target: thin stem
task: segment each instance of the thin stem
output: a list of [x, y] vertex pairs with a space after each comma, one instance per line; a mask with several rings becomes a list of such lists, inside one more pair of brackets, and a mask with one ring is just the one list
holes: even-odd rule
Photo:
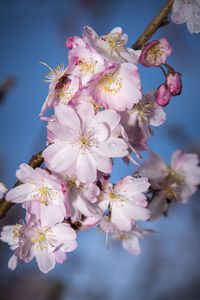
[[172, 8], [173, 2], [175, 1], [171, 0], [168, 0], [166, 3], [157, 15], [150, 23], [145, 29], [144, 31], [134, 44], [132, 46], [133, 49], [137, 50], [142, 48], [145, 44], [159, 28], [160, 27], [164, 24], [162, 23], [165, 22], [166, 24], [166, 19], [168, 15]]

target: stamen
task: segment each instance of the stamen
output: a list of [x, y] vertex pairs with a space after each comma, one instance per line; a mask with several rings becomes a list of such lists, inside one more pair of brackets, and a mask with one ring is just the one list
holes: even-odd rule
[[112, 94], [113, 95], [117, 94], [120, 90], [122, 87], [122, 79], [118, 77], [118, 75], [117, 74], [109, 73], [110, 74], [106, 74], [100, 81], [99, 80], [100, 86], [104, 91]]

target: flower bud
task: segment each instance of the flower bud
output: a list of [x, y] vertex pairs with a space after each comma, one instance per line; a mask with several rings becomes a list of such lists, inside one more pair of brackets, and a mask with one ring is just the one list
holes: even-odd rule
[[167, 77], [167, 79], [166, 84], [168, 89], [172, 95], [176, 96], [180, 94], [182, 90], [182, 82], [180, 74], [177, 72], [173, 73], [175, 74], [170, 73]]
[[168, 89], [167, 85], [165, 84], [163, 84], [157, 89], [156, 94], [156, 101], [159, 106], [166, 106], [169, 102], [171, 98], [172, 95]]
[[168, 42], [166, 38], [163, 38], [159, 40], [154, 40], [146, 45], [144, 49], [143, 49], [139, 58], [139, 63], [147, 67], [156, 66], [158, 66], [166, 62], [166, 58], [171, 54], [172, 50], [172, 49]]

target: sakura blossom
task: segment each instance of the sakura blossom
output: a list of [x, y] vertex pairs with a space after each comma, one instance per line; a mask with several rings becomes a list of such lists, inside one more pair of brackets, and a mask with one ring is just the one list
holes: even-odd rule
[[61, 172], [67, 175], [70, 169], [74, 169], [75, 174], [79, 180], [85, 183], [94, 182], [97, 178], [97, 170], [107, 173], [111, 173], [112, 169], [112, 162], [111, 158], [116, 157], [125, 157], [128, 153], [128, 146], [124, 140], [113, 135], [113, 131], [118, 125], [120, 121], [120, 117], [114, 110], [100, 111], [95, 115], [91, 106], [87, 107], [87, 112], [82, 105], [81, 109], [77, 112], [73, 109], [67, 106], [59, 105], [55, 110], [56, 121], [48, 123], [48, 129], [54, 137], [51, 142], [55, 141], [43, 151], [43, 156], [46, 164], [49, 169], [55, 172]]
[[155, 92], [148, 92], [147, 94], [143, 95], [143, 97], [138, 103], [134, 105], [132, 109], [121, 113], [121, 123], [127, 135], [128, 140], [136, 151], [141, 151], [147, 149], [147, 142], [152, 132], [150, 126], [159, 126], [164, 123], [166, 119], [166, 115], [161, 106], [156, 103]]
[[110, 219], [111, 223], [115, 225], [117, 229], [125, 231], [130, 231], [132, 226], [136, 220], [147, 220], [150, 216], [147, 207], [146, 209], [147, 203], [146, 198], [143, 193], [147, 191], [150, 185], [147, 178], [134, 178], [130, 176], [127, 176], [120, 181], [115, 185], [108, 183], [103, 189], [100, 196], [101, 205], [103, 205], [108, 208], [110, 206], [111, 214]]
[[89, 217], [95, 217], [98, 213], [98, 211], [94, 204], [97, 200], [97, 198], [100, 192], [99, 188], [95, 184], [91, 183], [86, 184], [81, 182], [74, 176], [65, 176], [64, 180], [66, 185], [67, 193], [69, 201], [70, 211], [71, 212], [70, 216], [71, 220], [73, 223], [80, 222], [82, 217], [82, 216]]
[[149, 233], [153, 231], [149, 229], [144, 229], [135, 225], [132, 227], [131, 231], [127, 232], [128, 231], [119, 231], [113, 224], [109, 222], [108, 218], [104, 217], [101, 221], [101, 222], [100, 226], [102, 231], [106, 233], [106, 235], [111, 235], [111, 239], [117, 241], [121, 241], [123, 249], [133, 255], [139, 255], [141, 251], [139, 239], [142, 239]]
[[[52, 206], [45, 210], [43, 206], [41, 215], [39, 221], [35, 215], [31, 215], [31, 216], [27, 223], [23, 224], [19, 229], [17, 233], [18, 235], [18, 241], [12, 249], [15, 250], [14, 254], [18, 262], [30, 262], [35, 256], [39, 268], [43, 273], [47, 273], [55, 267], [56, 262], [61, 263], [66, 259], [66, 252], [70, 252], [77, 248], [76, 235], [75, 231], [71, 228], [69, 224], [65, 223], [60, 223], [60, 212], [55, 210]], [[9, 244], [13, 243], [12, 238], [8, 239], [6, 232], [7, 228], [4, 228], [2, 234], [3, 240], [9, 243]], [[12, 226], [9, 229], [10, 235], [15, 230], [15, 226], [13, 229]]]
[[118, 63], [122, 63], [127, 62], [132, 63], [134, 64], [138, 62], [139, 54], [140, 54], [140, 50], [135, 51], [131, 48], [126, 48], [125, 46], [128, 40], [128, 38], [127, 34], [123, 33], [123, 31], [121, 27], [117, 27], [115, 28], [109, 33], [99, 37], [95, 31], [90, 27], [85, 25], [83, 33], [83, 39], [87, 44], [88, 46], [93, 48], [99, 53], [111, 62]]
[[164, 191], [167, 199], [178, 201], [182, 203], [186, 203], [189, 199], [196, 191], [197, 187], [200, 183], [200, 174], [199, 159], [197, 154], [185, 153], [181, 150], [177, 150], [173, 153], [170, 166], [166, 165], [164, 161], [159, 156], [152, 152], [150, 154], [149, 158], [138, 170], [141, 175], [145, 174], [149, 179], [152, 186], [157, 190]]
[[[7, 225], [3, 227], [1, 232], [0, 239], [1, 240], [9, 245], [11, 250], [13, 250], [13, 251], [19, 247], [19, 232], [22, 226], [21, 224], [17, 224], [13, 225]], [[8, 265], [9, 269], [14, 270], [17, 266], [17, 258], [15, 254], [13, 254], [9, 260]]]
[[174, 0], [173, 6], [172, 9], [172, 13], [171, 18], [173, 23], [179, 24], [186, 23], [187, 27], [187, 28], [191, 34], [200, 32], [200, 1], [198, 0]]
[[53, 175], [46, 171], [40, 168], [32, 169], [29, 165], [25, 164], [21, 164], [19, 168], [16, 172], [16, 177], [23, 183], [17, 186], [9, 191], [6, 196], [6, 200], [15, 203], [23, 203], [24, 207], [29, 207], [29, 210], [31, 210], [31, 206], [27, 204], [31, 204], [35, 201], [44, 206], [44, 208], [50, 205], [54, 206], [61, 211], [61, 222], [66, 214], [65, 207], [65, 200], [61, 184], [57, 178]]
[[142, 97], [141, 90], [141, 85], [137, 67], [133, 64], [127, 63], [123, 63], [116, 71], [108, 73], [103, 77], [99, 81], [96, 86], [94, 90], [93, 97], [98, 103], [106, 108], [110, 108], [119, 111], [124, 111], [132, 108], [133, 104], [138, 103]]
[[50, 72], [46, 75], [47, 80], [46, 81], [50, 83], [49, 88], [49, 92], [47, 97], [43, 105], [40, 113], [39, 116], [42, 120], [48, 121], [49, 119], [50, 118], [45, 116], [45, 112], [50, 108], [53, 108], [60, 103], [63, 103], [68, 104], [68, 103], [72, 98], [78, 90], [80, 85], [79, 79], [72, 74], [72, 70], [74, 67], [74, 62], [72, 65], [66, 68], [62, 66], [57, 66], [57, 67], [53, 69], [49, 67], [50, 68]]
[[139, 59], [139, 63], [147, 67], [158, 66], [166, 62], [167, 56], [171, 55], [172, 49], [166, 38], [160, 38], [162, 39], [152, 41], [146, 45], [145, 46], [140, 55]]

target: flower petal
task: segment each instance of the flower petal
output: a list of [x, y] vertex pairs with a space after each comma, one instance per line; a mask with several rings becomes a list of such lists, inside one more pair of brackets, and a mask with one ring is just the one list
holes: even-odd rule
[[46, 273], [47, 273], [55, 267], [55, 254], [53, 253], [49, 253], [45, 251], [39, 251], [37, 252], [36, 253], [36, 260], [38, 264], [38, 266], [41, 272]]
[[119, 138], [111, 137], [100, 145], [96, 150], [99, 155], [107, 157], [123, 157], [129, 154], [128, 149], [128, 147], [126, 143], [123, 139]]
[[51, 145], [46, 148], [43, 152], [43, 156], [46, 164], [49, 169], [52, 170], [56, 172], [62, 172], [67, 171], [67, 169], [71, 167], [75, 161], [78, 155], [79, 150], [79, 146], [78, 148], [77, 145], [70, 144], [63, 142], [58, 142], [56, 143]]
[[96, 168], [96, 164], [91, 154], [86, 150], [79, 153], [76, 163], [76, 170], [77, 176], [79, 180], [85, 183], [93, 182], [96, 180], [97, 174]]

